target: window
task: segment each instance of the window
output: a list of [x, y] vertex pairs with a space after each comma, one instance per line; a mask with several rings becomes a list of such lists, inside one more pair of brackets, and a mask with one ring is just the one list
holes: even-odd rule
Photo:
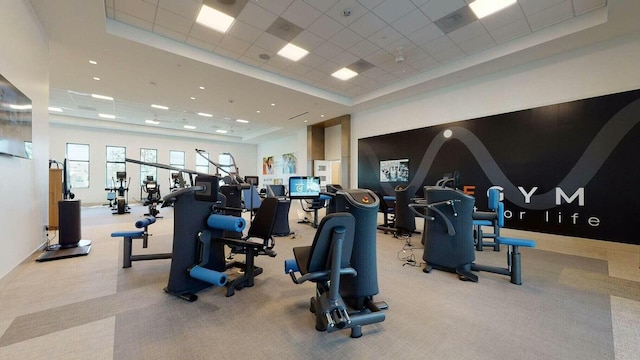
[[[145, 165], [140, 165], [140, 184], [143, 185], [147, 177], [152, 177], [157, 182], [157, 167], [153, 166]], [[140, 160], [144, 162], [153, 163], [157, 162], [157, 149], [148, 149], [140, 148]]]
[[[171, 150], [169, 156], [170, 166], [182, 169], [186, 168], [185, 167], [185, 155], [184, 151], [175, 151]], [[174, 173], [177, 172], [172, 170], [171, 173]]]
[[110, 188], [115, 186], [114, 182], [115, 182], [117, 172], [126, 172], [126, 165], [125, 161], [126, 155], [126, 148], [117, 146], [106, 146], [106, 161], [105, 184], [105, 188]]
[[209, 153], [201, 152], [196, 155], [196, 171], [200, 173], [209, 174], [209, 164], [210, 164], [208, 160], [209, 158]]
[[90, 149], [88, 144], [82, 144], [66, 143], [66, 156], [68, 161], [67, 165], [69, 168], [69, 180], [71, 188], [89, 188], [89, 159]]
[[224, 177], [224, 176], [228, 175], [233, 172], [235, 172], [235, 169], [231, 166], [233, 165], [233, 161], [231, 156], [232, 155], [227, 153], [223, 153], [218, 155], [218, 162], [220, 166], [221, 171], [220, 169], [221, 174], [220, 175]]

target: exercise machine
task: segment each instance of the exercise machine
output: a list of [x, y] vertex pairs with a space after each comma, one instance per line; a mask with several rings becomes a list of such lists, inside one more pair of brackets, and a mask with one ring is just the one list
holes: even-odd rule
[[153, 176], [149, 175], [146, 179], [141, 186], [143, 192], [147, 194], [147, 196], [143, 204], [144, 206], [148, 206], [148, 213], [145, 214], [145, 216], [152, 216], [156, 218], [161, 218], [161, 216], [158, 216], [159, 212], [157, 206], [161, 201], [160, 185], [154, 180]]
[[[329, 214], [323, 218], [319, 225], [312, 246], [294, 249], [295, 260], [285, 261], [285, 269], [294, 282], [298, 284], [308, 280], [316, 283], [316, 296], [311, 299], [310, 309], [316, 316], [316, 330], [330, 332], [342, 329], [351, 329], [351, 338], [362, 337], [362, 326], [385, 321], [385, 314], [381, 311], [389, 308], [385, 302], [373, 302], [373, 296], [378, 294], [376, 247], [376, 226], [379, 201], [376, 195], [370, 190], [358, 189], [338, 190], [334, 197], [336, 212]], [[298, 279], [295, 274], [298, 270], [303, 276]]]
[[[128, 183], [131, 181], [126, 179], [127, 175], [126, 171], [116, 171], [116, 180], [113, 180], [112, 178], [112, 188], [105, 188], [105, 190], [111, 192], [115, 193], [116, 197], [113, 205], [111, 208], [113, 214], [125, 214], [130, 212], [130, 208], [128, 204]], [[118, 186], [116, 188], [116, 181], [117, 181]]]

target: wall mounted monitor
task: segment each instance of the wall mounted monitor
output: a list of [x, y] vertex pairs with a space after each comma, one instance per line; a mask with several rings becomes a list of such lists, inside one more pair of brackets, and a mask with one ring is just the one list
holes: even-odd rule
[[24, 158], [31, 158], [32, 148], [32, 101], [13, 85], [4, 77], [0, 74], [0, 154], [4, 154]]
[[257, 176], [244, 176], [244, 182], [257, 187], [259, 184], [259, 177]]
[[289, 178], [289, 197], [293, 199], [312, 199], [320, 197], [320, 177], [302, 176], [293, 176]]

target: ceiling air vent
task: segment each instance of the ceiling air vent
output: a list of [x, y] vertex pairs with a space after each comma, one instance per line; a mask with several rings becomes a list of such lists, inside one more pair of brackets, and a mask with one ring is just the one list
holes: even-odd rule
[[438, 28], [446, 34], [458, 29], [471, 23], [477, 20], [477, 18], [473, 12], [467, 5], [437, 20], [434, 23]]

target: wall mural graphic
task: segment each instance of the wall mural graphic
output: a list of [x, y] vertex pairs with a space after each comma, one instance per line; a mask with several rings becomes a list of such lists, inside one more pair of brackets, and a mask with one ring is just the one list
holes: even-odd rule
[[[459, 122], [362, 139], [358, 142], [359, 162], [359, 187], [393, 195], [395, 186], [408, 183], [418, 190], [416, 196], [421, 197], [423, 185], [434, 185], [444, 174], [459, 170], [462, 189], [476, 197], [476, 207], [486, 209], [486, 191], [491, 185], [502, 188], [505, 204], [506, 226], [512, 228], [637, 244], [640, 240], [634, 228], [640, 217], [640, 195], [635, 184], [640, 177], [640, 126], [640, 90], [627, 92]], [[409, 181], [389, 182], [380, 178], [380, 162], [389, 159], [408, 159], [409, 169]]]

